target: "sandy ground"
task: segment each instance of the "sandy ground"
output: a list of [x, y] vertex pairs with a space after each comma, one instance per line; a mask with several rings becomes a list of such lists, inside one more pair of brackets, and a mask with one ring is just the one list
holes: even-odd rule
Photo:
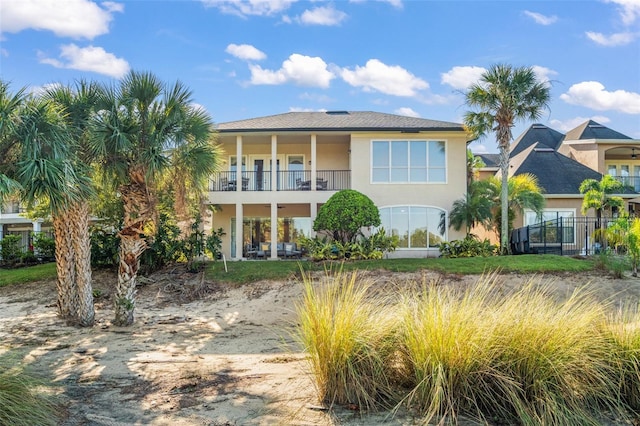
[[[364, 415], [347, 407], [333, 407], [329, 411], [317, 400], [313, 384], [307, 372], [303, 354], [290, 333], [296, 320], [295, 305], [302, 293], [297, 281], [255, 283], [237, 287], [204, 281], [201, 275], [185, 273], [175, 268], [142, 280], [138, 290], [135, 325], [126, 328], [113, 326], [111, 298], [116, 279], [111, 273], [94, 273], [94, 287], [101, 295], [96, 300], [96, 325], [90, 329], [69, 327], [55, 315], [55, 283], [45, 282], [0, 288], [0, 353], [10, 349], [24, 355], [24, 362], [37, 372], [50, 376], [60, 394], [62, 425], [412, 425], [420, 422], [402, 411], [393, 416], [383, 413]], [[551, 285], [560, 299], [579, 287], [588, 285], [599, 297], [617, 303], [625, 299], [640, 300], [640, 279], [630, 278], [615, 280], [603, 275], [564, 274], [532, 277], [536, 283]], [[411, 281], [437, 280], [443, 285], [465, 286], [476, 282], [477, 276], [442, 276], [436, 273], [405, 274], [377, 273], [370, 276], [382, 290]], [[532, 276], [502, 275], [497, 279], [506, 289], [515, 288], [530, 280]]]

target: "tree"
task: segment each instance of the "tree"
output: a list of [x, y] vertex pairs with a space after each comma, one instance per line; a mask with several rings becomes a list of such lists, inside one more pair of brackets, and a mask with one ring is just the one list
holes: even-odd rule
[[467, 165], [466, 163], [467, 171], [467, 186], [469, 187], [473, 182], [477, 180], [478, 174], [478, 169], [486, 166], [483, 160], [478, 156], [474, 155], [472, 151], [468, 147], [467, 152]]
[[467, 192], [463, 198], [454, 201], [449, 217], [450, 222], [450, 226], [456, 230], [460, 230], [464, 224], [466, 228], [466, 234], [468, 238], [471, 234], [471, 229], [477, 225], [481, 225], [486, 228], [490, 226], [493, 215], [492, 209], [494, 205], [493, 200], [489, 197], [487, 181], [476, 181], [472, 180], [469, 184]]
[[66, 278], [71, 281], [62, 288], [74, 293], [73, 301], [78, 304], [71, 310], [75, 313], [74, 322], [82, 326], [93, 326], [95, 314], [93, 302], [91, 260], [91, 242], [89, 229], [90, 215], [89, 198], [93, 191], [90, 174], [93, 157], [89, 147], [91, 132], [90, 124], [100, 93], [99, 86], [95, 83], [80, 81], [73, 86], [55, 86], [45, 92], [44, 97], [58, 105], [62, 109], [69, 137], [67, 144], [73, 159], [73, 166], [78, 177], [76, 189], [80, 196], [74, 200], [70, 199], [63, 210], [52, 216], [54, 230], [59, 239], [64, 241], [64, 245], [56, 257], [58, 267], [67, 273]]
[[157, 184], [159, 177], [174, 165], [172, 153], [185, 149], [191, 150], [193, 160], [202, 175], [210, 175], [214, 170], [216, 162], [215, 153], [211, 139], [214, 130], [211, 119], [204, 109], [194, 106], [191, 91], [179, 82], [169, 86], [150, 73], [132, 71], [120, 81], [118, 85], [106, 88], [95, 122], [95, 137], [92, 144], [94, 152], [100, 159], [105, 171], [116, 185], [124, 206], [123, 224], [118, 234], [120, 240], [118, 278], [115, 305], [115, 325], [131, 325], [134, 320], [136, 283], [141, 255], [147, 247], [147, 238], [153, 237], [156, 219]]
[[331, 196], [327, 202], [321, 207], [315, 220], [313, 226], [314, 231], [327, 231], [332, 233], [334, 239], [343, 243], [354, 242], [361, 233], [363, 227], [377, 226], [381, 225], [380, 216], [378, 209], [369, 197], [355, 190], [341, 190]]
[[605, 231], [602, 216], [603, 211], [609, 210], [612, 214], [614, 208], [622, 208], [624, 204], [622, 197], [611, 195], [622, 190], [625, 186], [614, 177], [609, 175], [604, 175], [600, 181], [593, 179], [587, 179], [582, 182], [579, 188], [580, 193], [584, 194], [581, 210], [583, 215], [587, 214], [589, 209], [593, 208], [596, 212], [596, 227], [600, 229], [596, 233], [596, 237], [601, 243], [605, 243], [604, 239]]
[[508, 232], [508, 188], [509, 152], [512, 139], [512, 128], [517, 120], [537, 120], [541, 115], [543, 110], [548, 108], [550, 97], [550, 88], [547, 82], [539, 82], [532, 67], [514, 67], [502, 64], [497, 64], [491, 66], [481, 77], [479, 82], [471, 86], [465, 95], [467, 106], [480, 110], [465, 113], [464, 122], [469, 131], [477, 138], [491, 132], [495, 132], [500, 154], [500, 166], [502, 178], [502, 192], [500, 196], [501, 206], [501, 251], [507, 254], [509, 249]]

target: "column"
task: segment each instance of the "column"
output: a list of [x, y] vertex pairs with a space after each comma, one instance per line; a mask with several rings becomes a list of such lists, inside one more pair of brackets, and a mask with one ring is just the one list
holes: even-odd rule
[[33, 248], [33, 240], [37, 234], [38, 235], [41, 231], [41, 222], [39, 221], [33, 221], [32, 224], [32, 236], [30, 239], [30, 249]]
[[236, 259], [241, 259], [243, 256], [244, 241], [243, 230], [243, 203], [236, 203], [236, 221], [235, 225], [236, 227], [235, 231], [236, 239], [235, 243], [236, 247]]
[[316, 134], [312, 134], [311, 137], [311, 190], [316, 192], [316, 174], [317, 170], [316, 163], [317, 165], [316, 145], [317, 139]]
[[314, 202], [310, 204], [310, 219], [311, 217], [312, 228], [310, 232], [310, 237], [312, 238], [316, 236], [316, 232], [313, 229], [313, 223], [315, 220], [317, 216], [318, 209], [317, 207], [317, 203]]
[[278, 191], [277, 185], [278, 181], [277, 180], [277, 173], [278, 169], [277, 164], [277, 136], [272, 134], [271, 139], [271, 163], [270, 167], [271, 179], [271, 191]]
[[[236, 191], [242, 191], [242, 182], [243, 175], [242, 171], [243, 171], [242, 165], [243, 139], [239, 134], [236, 138], [236, 164], [237, 162], [236, 169]], [[242, 218], [240, 215], [240, 223], [242, 223]]]
[[278, 233], [278, 210], [276, 202], [271, 202], [271, 259], [278, 259], [277, 253]]

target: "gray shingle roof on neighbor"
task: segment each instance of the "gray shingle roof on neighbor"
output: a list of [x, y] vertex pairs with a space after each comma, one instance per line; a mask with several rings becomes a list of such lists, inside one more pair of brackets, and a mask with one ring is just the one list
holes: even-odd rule
[[499, 167], [500, 155], [498, 154], [474, 154], [475, 156], [480, 157], [485, 164], [486, 167]]
[[382, 113], [363, 111], [329, 111], [325, 112], [294, 112], [229, 122], [221, 123], [216, 127], [220, 133], [243, 132], [277, 131], [283, 132], [288, 131], [382, 131], [387, 130], [412, 132], [425, 131], [464, 131], [463, 124]]
[[554, 150], [539, 144], [534, 144], [514, 158], [512, 164], [513, 168], [510, 171], [510, 175], [517, 175], [528, 173], [535, 175], [537, 177], [539, 185], [544, 189], [544, 194], [579, 194], [579, 186], [586, 179], [594, 179], [599, 181], [602, 177], [600, 173], [572, 159], [561, 154]]
[[536, 143], [539, 148], [545, 147], [557, 150], [563, 139], [564, 135], [542, 124], [533, 124], [521, 135], [513, 142], [511, 146], [510, 157], [513, 157]]
[[615, 131], [592, 120], [589, 120], [567, 133], [564, 140], [573, 140], [596, 139], [606, 140], [619, 139], [631, 139], [631, 138], [619, 132]]

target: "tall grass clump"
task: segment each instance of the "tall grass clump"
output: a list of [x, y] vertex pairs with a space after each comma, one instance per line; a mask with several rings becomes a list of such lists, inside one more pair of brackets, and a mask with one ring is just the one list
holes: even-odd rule
[[502, 396], [512, 388], [513, 384], [495, 368], [496, 350], [496, 319], [492, 301], [496, 295], [492, 277], [487, 276], [483, 285], [462, 291], [449, 287], [439, 286], [435, 283], [424, 283], [423, 288], [404, 297], [401, 310], [402, 324], [398, 334], [405, 374], [412, 389], [404, 401], [407, 405], [415, 407], [424, 414], [427, 424], [434, 418], [456, 422], [457, 417], [462, 413], [484, 421], [488, 409], [500, 411]]
[[3, 353], [0, 357], [0, 425], [27, 426], [40, 425], [44, 426], [57, 424], [55, 407], [48, 396], [43, 391], [43, 383], [24, 369], [14, 357]]
[[640, 310], [638, 305], [631, 306], [628, 304], [623, 306], [609, 318], [605, 332], [611, 340], [612, 350], [613, 354], [612, 358], [617, 361], [618, 375], [616, 378], [619, 385], [622, 402], [631, 410], [638, 414], [640, 413]]
[[393, 377], [388, 373], [394, 351], [395, 320], [384, 301], [378, 297], [367, 297], [367, 291], [373, 283], [359, 279], [356, 272], [348, 274], [340, 271], [317, 283], [308, 274], [303, 277], [304, 295], [302, 300], [296, 307], [299, 317], [298, 336], [309, 356], [311, 371], [320, 399], [329, 404], [357, 404], [361, 410], [371, 410], [388, 406], [394, 395]]
[[497, 309], [497, 328], [499, 357], [496, 361], [496, 368], [518, 385], [506, 397], [519, 424], [528, 425], [552, 424], [565, 425], [601, 425], [600, 413], [605, 412], [611, 415], [623, 415], [615, 383], [610, 379], [616, 368], [610, 361], [610, 347], [606, 338], [599, 330], [606, 315], [602, 303], [596, 302], [585, 292], [576, 292], [564, 302], [555, 302], [545, 287], [537, 287], [530, 283], [521, 290], [503, 299]]

